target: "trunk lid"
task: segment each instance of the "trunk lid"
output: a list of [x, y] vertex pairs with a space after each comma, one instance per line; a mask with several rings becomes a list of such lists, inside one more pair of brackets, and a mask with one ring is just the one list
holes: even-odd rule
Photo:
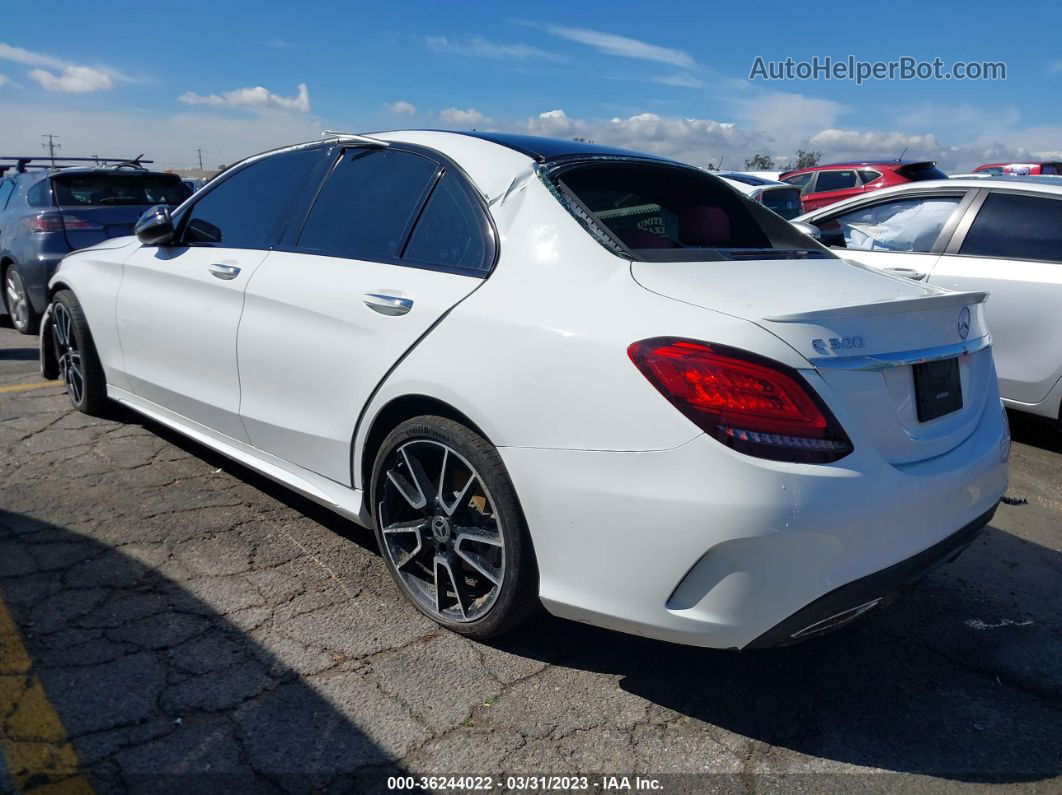
[[[911, 463], [944, 454], [965, 440], [977, 426], [992, 388], [994, 375], [983, 311], [984, 293], [955, 293], [880, 272], [845, 260], [831, 258], [708, 262], [632, 262], [632, 275], [647, 290], [756, 323], [796, 349], [822, 377], [826, 399], [850, 434], [872, 442], [889, 463]], [[914, 371], [915, 363], [941, 355], [957, 359], [962, 393], [962, 408], [924, 422], [919, 420]]]
[[[123, 205], [110, 207], [106, 206], [82, 206], [74, 207], [66, 206], [60, 208], [64, 221], [64, 230], [67, 242], [73, 251], [88, 247], [109, 239], [131, 235], [137, 219], [153, 205]], [[79, 228], [82, 222], [91, 226], [91, 228]]]

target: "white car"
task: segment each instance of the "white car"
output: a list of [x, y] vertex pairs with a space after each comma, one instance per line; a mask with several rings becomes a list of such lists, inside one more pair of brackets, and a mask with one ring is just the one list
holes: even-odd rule
[[989, 520], [1005, 488], [1009, 445], [980, 293], [953, 293], [846, 263], [769, 211], [692, 166], [591, 144], [488, 133], [410, 132], [336, 136], [251, 157], [214, 180], [173, 212], [161, 208], [141, 219], [137, 234], [69, 255], [50, 284], [52, 299], [42, 338], [45, 373], [62, 373], [74, 405], [89, 412], [118, 401], [375, 530], [384, 561], [411, 604], [447, 628], [481, 639], [508, 630], [541, 604], [558, 616], [674, 641], [724, 648], [763, 647], [811, 636], [855, 617], [966, 545]]
[[822, 230], [821, 240], [845, 257], [886, 271], [952, 290], [990, 292], [986, 310], [991, 328], [1003, 402], [1009, 407], [1062, 422], [1062, 178], [1055, 176], [977, 176], [916, 183], [877, 191], [806, 214], [795, 220], [816, 225]]
[[792, 220], [802, 213], [801, 195], [800, 189], [789, 184], [747, 173], [722, 171], [713, 173], [754, 201], [759, 202], [787, 220]]

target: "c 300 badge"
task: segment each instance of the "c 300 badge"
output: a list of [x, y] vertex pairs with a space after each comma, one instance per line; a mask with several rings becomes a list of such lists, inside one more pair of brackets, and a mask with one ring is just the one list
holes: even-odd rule
[[859, 349], [864, 347], [864, 341], [863, 337], [859, 335], [854, 336], [834, 337], [825, 339], [819, 338], [812, 339], [812, 345], [815, 350], [820, 353], [835, 353], [850, 349]]

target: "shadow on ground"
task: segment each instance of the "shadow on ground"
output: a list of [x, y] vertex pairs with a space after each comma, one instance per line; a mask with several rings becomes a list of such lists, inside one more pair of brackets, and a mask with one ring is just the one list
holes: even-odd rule
[[35, 348], [9, 348], [7, 349], [0, 349], [0, 361], [37, 361], [39, 358], [39, 351]]
[[386, 751], [332, 704], [345, 704], [353, 714], [376, 697], [356, 675], [340, 671], [315, 689], [250, 636], [264, 616], [253, 593], [216, 593], [230, 612], [225, 618], [186, 588], [161, 575], [155, 568], [83, 535], [22, 515], [0, 510], [0, 589], [32, 659], [32, 674], [2, 673], [24, 679], [20, 697], [3, 705], [3, 743], [11, 779], [27, 790], [54, 780], [71, 786], [73, 770], [12, 769], [12, 748], [36, 745], [43, 735], [55, 742], [54, 727], [40, 728], [45, 711], [34, 705], [35, 715], [17, 714], [26, 704], [33, 674], [41, 681], [96, 792], [177, 792], [380, 791], [387, 776], [402, 772]]
[[1014, 441], [1042, 449], [1051, 452], [1062, 453], [1062, 426], [1058, 423], [1045, 418], [1015, 411], [1007, 411], [1008, 416]]

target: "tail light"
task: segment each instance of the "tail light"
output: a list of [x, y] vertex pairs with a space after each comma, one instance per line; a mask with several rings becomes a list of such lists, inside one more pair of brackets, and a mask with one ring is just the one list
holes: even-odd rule
[[708, 434], [739, 452], [767, 459], [792, 462], [823, 463], [837, 460], [853, 451], [852, 444], [830, 411], [795, 370], [779, 363], [744, 351], [708, 343], [678, 338], [653, 338], [631, 344], [627, 350], [630, 358], [652, 385], [682, 413]]
[[54, 232], [60, 232], [64, 230], [89, 231], [99, 231], [104, 229], [103, 225], [92, 222], [78, 216], [66, 213], [50, 212], [44, 212], [23, 220], [23, 224], [33, 232], [39, 233]]

